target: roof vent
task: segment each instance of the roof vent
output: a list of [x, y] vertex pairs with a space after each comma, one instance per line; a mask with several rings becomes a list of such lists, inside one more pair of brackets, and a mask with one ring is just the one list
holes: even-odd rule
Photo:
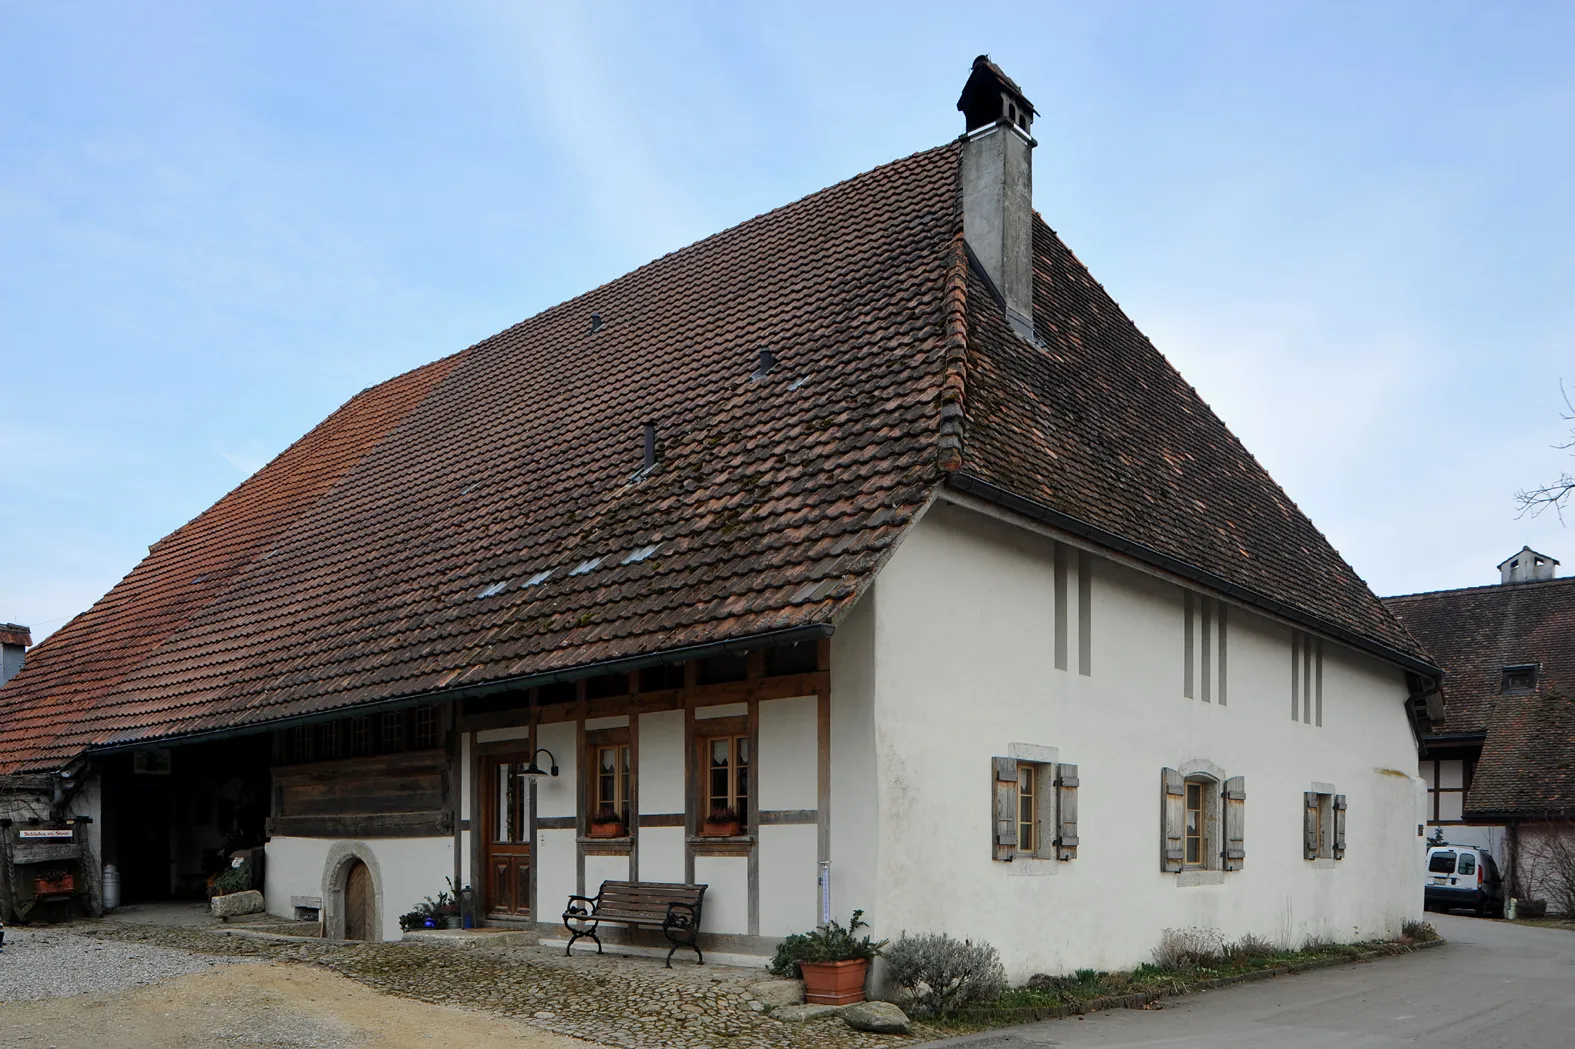
[[603, 320], [600, 313], [592, 312], [590, 320], [590, 325], [589, 330], [590, 334], [596, 334], [603, 326]]
[[1547, 580], [1554, 578], [1559, 562], [1555, 559], [1532, 550], [1524, 545], [1522, 549], [1498, 565], [1501, 575], [1501, 584], [1507, 584]]
[[1527, 664], [1502, 667], [1501, 693], [1530, 692], [1536, 690], [1540, 664]]
[[750, 378], [757, 380], [763, 378], [769, 374], [776, 364], [776, 360], [773, 351], [769, 348], [762, 348], [759, 352], [759, 361], [757, 369]]

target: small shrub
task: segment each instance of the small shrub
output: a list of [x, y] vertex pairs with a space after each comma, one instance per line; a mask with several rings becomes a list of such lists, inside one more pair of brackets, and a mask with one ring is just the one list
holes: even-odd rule
[[868, 961], [881, 954], [888, 941], [873, 942], [868, 934], [861, 937], [856, 936], [859, 929], [869, 927], [862, 919], [863, 910], [855, 910], [846, 929], [834, 920], [826, 926], [808, 933], [794, 934], [787, 937], [779, 944], [768, 971], [779, 977], [796, 978], [800, 976], [799, 963], [804, 962], [829, 962], [862, 959]]
[[1223, 953], [1227, 961], [1239, 961], [1272, 957], [1276, 952], [1275, 946], [1265, 938], [1249, 933], [1234, 942], [1226, 945]]
[[995, 1000], [1006, 989], [1005, 974], [996, 949], [988, 943], [957, 940], [944, 934], [926, 934], [911, 936], [905, 934], [886, 951], [887, 976], [905, 1007], [916, 1014], [928, 1016], [949, 1016], [968, 1005]]
[[225, 868], [211, 879], [209, 886], [209, 897], [232, 894], [250, 889], [252, 878], [250, 862], [244, 861], [240, 865]]
[[1100, 993], [1109, 974], [1092, 969], [1078, 969], [1069, 976], [1055, 976], [1041, 973], [1033, 975], [1028, 981], [1026, 986], [1030, 990], [1052, 994], [1079, 996], [1093, 996]]
[[1402, 925], [1402, 936], [1406, 939], [1418, 942], [1430, 942], [1439, 938], [1437, 931], [1429, 922], [1416, 920], [1406, 920]]
[[1155, 963], [1160, 969], [1172, 971], [1194, 968], [1213, 968], [1219, 965], [1225, 953], [1223, 939], [1216, 930], [1199, 927], [1189, 927], [1181, 929], [1164, 929], [1159, 943], [1152, 952]]

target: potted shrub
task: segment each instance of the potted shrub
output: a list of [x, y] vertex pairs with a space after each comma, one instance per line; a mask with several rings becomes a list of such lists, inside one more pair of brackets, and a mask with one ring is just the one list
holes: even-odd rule
[[721, 837], [739, 836], [742, 829], [742, 818], [736, 810], [723, 806], [714, 806], [703, 822], [701, 832], [702, 836]]
[[872, 942], [869, 935], [857, 936], [858, 931], [868, 925], [862, 920], [863, 910], [855, 910], [846, 929], [834, 920], [827, 925], [808, 933], [791, 935], [782, 941], [768, 969], [775, 975], [788, 978], [801, 977], [805, 983], [805, 1001], [812, 1004], [843, 1005], [865, 1001], [864, 985], [870, 961], [881, 954], [888, 941]]
[[623, 836], [625, 832], [624, 824], [616, 811], [609, 806], [604, 806], [591, 815], [590, 822], [589, 836], [595, 838], [610, 838]]

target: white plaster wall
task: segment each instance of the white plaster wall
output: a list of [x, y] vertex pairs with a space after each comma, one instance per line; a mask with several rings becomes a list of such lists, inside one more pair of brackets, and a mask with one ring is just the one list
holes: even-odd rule
[[761, 935], [773, 937], [808, 931], [817, 924], [818, 828], [812, 824], [765, 826], [758, 829], [760, 882], [759, 931]]
[[[681, 709], [641, 714], [638, 725], [639, 779], [639, 804], [641, 813], [682, 813], [684, 809], [684, 713]], [[645, 874], [644, 835], [642, 831], [641, 875], [643, 880], [668, 880], [654, 878]]]
[[[382, 939], [397, 940], [403, 937], [397, 919], [426, 897], [445, 891], [453, 869], [453, 838], [444, 837], [365, 839], [359, 842], [376, 857], [376, 888], [382, 895]], [[291, 896], [322, 897], [325, 860], [338, 839], [275, 837], [266, 844], [265, 905], [270, 914], [294, 918]]]
[[535, 777], [538, 817], [576, 816], [577, 794], [577, 730], [574, 721], [541, 725], [537, 731], [538, 747], [547, 749], [556, 759], [561, 773], [557, 776]]
[[883, 894], [878, 891], [880, 848], [879, 805], [882, 788], [877, 776], [875, 709], [875, 610], [883, 583], [877, 581], [839, 626], [831, 641], [830, 826], [831, 903], [834, 916], [845, 922], [853, 909], [865, 909], [866, 919], [873, 922], [883, 906]]
[[[870, 858], [838, 819], [860, 793], [878, 801], [877, 908], [843, 895], [833, 901], [838, 914], [866, 905], [879, 936], [931, 929], [994, 942], [1013, 978], [1080, 967], [1127, 968], [1147, 960], [1163, 928], [1196, 925], [1217, 928], [1230, 939], [1251, 931], [1290, 944], [1315, 934], [1347, 940], [1398, 934], [1401, 920], [1421, 914], [1417, 870], [1420, 787], [1401, 671], [1325, 641], [1323, 728], [1289, 721], [1289, 630], [1232, 606], [1228, 615], [1228, 707], [1180, 697], [1184, 593], [1175, 586], [1096, 557], [1093, 570], [1092, 677], [1077, 674], [1076, 624], [1069, 628], [1069, 671], [1053, 669], [1053, 547], [1047, 539], [945, 503], [920, 522], [883, 572], [877, 588], [839, 632], [833, 663], [833, 861]], [[1056, 867], [1056, 877], [1013, 876], [1014, 865], [991, 859], [991, 756], [1007, 754], [1012, 742], [1057, 747], [1062, 760], [1080, 765], [1080, 857]], [[1160, 769], [1205, 760], [1246, 779], [1246, 869], [1225, 874], [1224, 885], [1184, 887], [1159, 868]], [[1302, 794], [1316, 782], [1331, 783], [1349, 798], [1347, 858], [1326, 871], [1302, 858]], [[873, 615], [875, 791], [838, 754], [847, 731], [856, 752], [862, 727], [859, 613]], [[854, 665], [839, 674], [837, 650], [852, 651]], [[839, 872], [833, 887], [853, 881], [867, 899], [871, 888]]]
[[641, 881], [681, 883], [685, 881], [684, 872], [684, 827], [650, 827], [639, 829], [639, 877]]
[[729, 856], [696, 856], [695, 861], [695, 882], [708, 885], [703, 904], [701, 931], [709, 933], [746, 934], [748, 930], [748, 858]]
[[561, 915], [570, 895], [577, 894], [577, 836], [574, 830], [557, 829], [543, 830], [538, 828], [533, 859], [536, 865], [538, 921], [552, 923]]
[[758, 803], [762, 810], [811, 810], [817, 808], [818, 782], [818, 699], [812, 696], [763, 701], [759, 703], [758, 758]]
[[623, 881], [629, 881], [629, 857], [625, 855], [587, 855], [585, 859], [585, 884], [588, 895], [595, 895], [604, 880]]

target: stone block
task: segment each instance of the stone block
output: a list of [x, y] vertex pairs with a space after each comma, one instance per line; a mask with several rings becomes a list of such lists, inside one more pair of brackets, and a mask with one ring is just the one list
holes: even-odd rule
[[798, 1004], [804, 1002], [804, 984], [802, 980], [782, 979], [773, 979], [750, 984], [747, 989], [750, 995], [766, 1005], [776, 1007]]
[[223, 918], [262, 912], [265, 908], [264, 895], [258, 890], [247, 890], [241, 892], [212, 897], [210, 904], [211, 913], [216, 917]]

